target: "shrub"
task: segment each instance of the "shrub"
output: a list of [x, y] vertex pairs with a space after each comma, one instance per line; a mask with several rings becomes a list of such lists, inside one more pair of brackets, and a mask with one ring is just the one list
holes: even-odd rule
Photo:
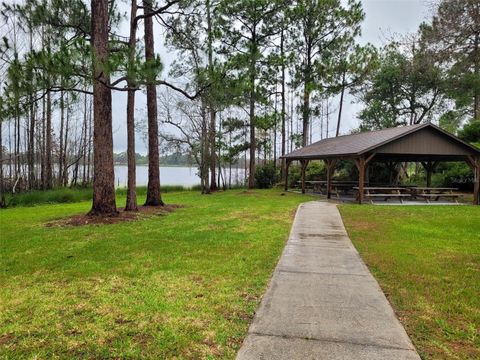
[[272, 188], [278, 180], [278, 175], [273, 162], [269, 162], [263, 165], [258, 165], [255, 170], [255, 174], [254, 174], [256, 186], [258, 188]]

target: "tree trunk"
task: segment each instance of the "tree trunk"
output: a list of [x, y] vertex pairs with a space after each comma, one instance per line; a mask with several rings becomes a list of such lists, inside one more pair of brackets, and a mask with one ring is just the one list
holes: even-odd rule
[[[478, 33], [475, 37], [474, 44], [474, 69], [475, 79], [478, 79], [480, 75], [480, 49], [479, 51], [480, 43], [480, 36]], [[473, 115], [474, 119], [480, 119], [480, 101], [479, 86], [477, 85], [478, 86], [474, 86], [474, 108]]]
[[65, 134], [63, 144], [63, 148], [62, 153], [63, 157], [62, 159], [63, 167], [63, 171], [61, 174], [62, 183], [64, 187], [68, 186], [68, 176], [67, 155], [68, 142], [69, 124], [69, 120], [70, 116], [68, 104], [68, 95], [67, 97], [66, 113], [65, 128], [64, 130]]
[[[209, 161], [210, 163], [210, 191], [217, 191], [216, 170], [216, 111], [212, 97], [213, 96], [208, 96], [210, 123], [209, 135], [210, 151]], [[213, 61], [213, 46], [212, 48], [213, 40], [212, 24], [211, 11], [211, 4], [210, 0], [206, 0], [207, 29], [207, 42], [208, 64], [209, 81], [213, 81], [214, 76]]]
[[64, 156], [63, 152], [64, 148], [64, 132], [65, 112], [65, 108], [64, 93], [62, 90], [60, 93], [60, 132], [59, 139], [60, 141], [59, 146], [58, 167], [59, 171], [58, 178], [58, 184], [60, 187], [63, 183], [63, 178]]
[[255, 129], [255, 93], [254, 78], [253, 78], [251, 87], [250, 98], [250, 107], [249, 111], [250, 125], [250, 152], [249, 167], [248, 188], [250, 189], [254, 188], [255, 182], [254, 183], [255, 163], [255, 150], [256, 146]]
[[[131, 89], [136, 85], [132, 80], [133, 74], [129, 74], [128, 84], [129, 88], [127, 98], [127, 160], [128, 170], [127, 193], [125, 211], [138, 211], [136, 189], [136, 169], [135, 146], [135, 124], [134, 120], [135, 104], [135, 90]], [[132, 71], [134, 66], [135, 59], [136, 39], [136, 23], [134, 20], [136, 16], [137, 8], [136, 0], [132, 0], [131, 7], [130, 27], [129, 50], [129, 70]]]
[[87, 158], [86, 160], [87, 150], [87, 118], [88, 120], [87, 113], [87, 94], [85, 94], [84, 97], [84, 112], [83, 127], [82, 158], [82, 186], [86, 186], [85, 185], [87, 181], [86, 176], [86, 164]]
[[311, 51], [309, 47], [307, 50], [307, 62], [304, 75], [304, 85], [303, 100], [302, 119], [303, 125], [302, 146], [306, 146], [308, 142], [309, 136], [310, 109], [311, 77], [311, 64], [310, 66]]
[[107, 70], [107, 64], [109, 55], [108, 46], [108, 19], [109, 15], [108, 0], [92, 0], [91, 4], [92, 20], [92, 33], [93, 69], [93, 97], [94, 119], [94, 166], [93, 199], [92, 208], [89, 215], [107, 215], [112, 216], [118, 214], [116, 206], [114, 178], [113, 155], [112, 116], [112, 106], [111, 89], [106, 85], [110, 83], [110, 76]]
[[210, 194], [209, 175], [209, 161], [210, 156], [208, 136], [208, 123], [206, 111], [203, 99], [202, 100], [201, 108], [202, 126], [201, 130], [202, 152], [201, 176], [202, 180], [202, 194]]
[[[148, 127], [148, 138], [149, 160], [148, 175], [147, 196], [145, 205], [150, 206], [163, 206], [164, 204], [161, 198], [160, 187], [160, 165], [159, 160], [158, 137], [157, 106], [157, 96], [156, 91], [155, 78], [147, 79], [147, 105]], [[152, 0], [143, 0], [144, 11], [147, 16], [144, 20], [145, 46], [145, 60], [151, 64], [155, 61], [154, 47], [153, 20], [151, 15], [152, 11]]]
[[345, 89], [345, 81], [346, 71], [344, 71], [342, 75], [342, 83], [341, 94], [340, 99], [338, 116], [337, 123], [336, 133], [336, 137], [338, 137], [340, 132], [341, 120], [343, 106], [343, 102]]
[[285, 175], [285, 168], [286, 162], [283, 157], [286, 151], [286, 110], [285, 87], [285, 75], [284, 52], [284, 32], [282, 29], [281, 36], [280, 46], [282, 66], [281, 67], [281, 127], [281, 153], [282, 157], [281, 162], [281, 178], [283, 179]]
[[[29, 108], [30, 116], [29, 130], [28, 139], [28, 175], [29, 189], [32, 190], [35, 186], [35, 162], [34, 153], [35, 119], [35, 114], [33, 100], [30, 96], [30, 110]], [[0, 163], [0, 166], [3, 167], [3, 163]], [[1, 144], [0, 147], [1, 150]]]
[[3, 159], [4, 161], [3, 140], [3, 130], [2, 132], [3, 126], [3, 119], [0, 119], [0, 208], [6, 206], [5, 200], [4, 187], [4, 174], [3, 170], [4, 168], [4, 164]]
[[[32, 190], [35, 186], [35, 168], [34, 147], [35, 125], [35, 105], [33, 101], [33, 96], [32, 93], [29, 97], [30, 107], [29, 106], [30, 120], [29, 126], [28, 147], [28, 177], [29, 189]], [[29, 26], [29, 31], [30, 51], [34, 50], [33, 49], [33, 35], [31, 26]], [[3, 167], [3, 163], [0, 162], [0, 166]], [[1, 144], [0, 147], [1, 150]]]
[[214, 109], [210, 108], [209, 114], [210, 116], [210, 126], [209, 133], [210, 153], [209, 160], [210, 166], [210, 177], [211, 175], [210, 184], [210, 190], [215, 191], [219, 188], [217, 187], [216, 174], [216, 113]]
[[46, 124], [45, 135], [46, 139], [45, 152], [46, 166], [45, 173], [45, 189], [52, 189], [53, 185], [53, 180], [52, 157], [52, 114], [51, 99], [51, 95], [50, 91], [47, 91], [46, 108]]

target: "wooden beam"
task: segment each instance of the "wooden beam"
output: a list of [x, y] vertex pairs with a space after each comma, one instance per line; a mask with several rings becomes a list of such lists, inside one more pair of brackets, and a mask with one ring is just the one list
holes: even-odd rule
[[285, 169], [284, 190], [287, 191], [288, 191], [288, 181], [289, 167], [292, 161], [287, 159], [285, 163]]
[[466, 160], [467, 165], [469, 165], [469, 167], [473, 170], [474, 170], [476, 166], [476, 162], [474, 157], [470, 155], [467, 155]]
[[329, 159], [325, 159], [324, 161], [326, 166], [327, 172], [327, 198], [330, 199], [331, 197], [332, 177], [336, 162], [336, 160]]
[[305, 174], [307, 166], [308, 166], [309, 160], [300, 160], [301, 164], [301, 188], [302, 194], [305, 194]]
[[364, 191], [365, 173], [365, 159], [362, 155], [362, 157], [355, 159], [355, 161], [359, 174], [359, 182], [358, 186], [359, 190], [358, 199], [359, 204], [362, 204], [364, 195]]
[[365, 160], [365, 165], [369, 165], [368, 164], [373, 158], [376, 154], [377, 153], [372, 153], [372, 154], [368, 156]]
[[475, 158], [474, 177], [474, 195], [473, 204], [476, 205], [480, 205], [480, 157]]

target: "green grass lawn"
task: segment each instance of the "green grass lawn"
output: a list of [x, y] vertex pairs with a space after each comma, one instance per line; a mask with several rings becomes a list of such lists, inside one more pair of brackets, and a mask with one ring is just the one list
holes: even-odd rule
[[466, 206], [365, 206], [345, 205], [340, 207], [341, 213], [348, 232], [356, 247], [383, 289], [396, 311], [421, 356], [426, 359], [480, 359], [480, 207]]
[[296, 206], [309, 197], [289, 193], [284, 196], [278, 191], [256, 191], [252, 193], [235, 190], [206, 196], [191, 191], [164, 194], [165, 202], [186, 205], [170, 214], [110, 225], [74, 227], [45, 227], [47, 222], [70, 215], [88, 212], [90, 202], [13, 208], [0, 211], [0, 358], [179, 358], [233, 358], [247, 332], [249, 323], [268, 282], [288, 235]]

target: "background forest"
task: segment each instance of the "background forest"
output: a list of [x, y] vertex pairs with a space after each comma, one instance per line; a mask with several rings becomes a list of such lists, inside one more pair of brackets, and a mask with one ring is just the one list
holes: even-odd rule
[[[185, 0], [129, 2], [94, 0], [90, 4], [79, 0], [28, 0], [3, 3], [1, 9], [0, 88], [0, 190], [3, 200], [5, 193], [59, 187], [93, 185], [94, 197], [91, 214], [115, 214], [116, 210], [113, 166], [114, 162], [128, 163], [127, 211], [137, 209], [135, 174], [136, 163], [149, 164], [146, 205], [163, 205], [160, 190], [160, 163], [194, 163], [198, 168], [203, 194], [229, 185], [221, 174], [233, 166], [245, 168], [245, 186], [270, 186], [285, 175], [282, 155], [312, 142], [313, 127], [320, 127], [321, 138], [342, 135], [342, 112], [347, 94], [361, 105], [357, 132], [431, 121], [469, 142], [480, 143], [480, 2], [473, 0], [439, 1], [433, 5], [431, 18], [420, 26], [416, 33], [390, 39], [384, 46], [360, 45], [358, 39], [365, 14], [360, 1], [320, 0], [291, 1], [277, 0]], [[126, 112], [128, 141], [127, 153], [113, 155], [112, 110]], [[440, 182], [468, 182], [469, 168], [462, 164], [447, 164], [438, 169]], [[176, 56], [167, 73], [155, 48], [155, 43], [161, 43]], [[146, 92], [147, 106], [145, 117], [135, 117], [135, 99], [138, 92]], [[148, 157], [136, 154], [135, 137], [139, 133], [148, 140]], [[125, 109], [112, 109], [112, 92], [127, 93]], [[311, 178], [322, 174], [323, 167], [319, 165], [310, 169]], [[421, 168], [405, 173], [414, 179], [421, 175]], [[338, 173], [347, 175], [351, 169], [346, 163]], [[163, 29], [154, 32], [154, 22]]]

